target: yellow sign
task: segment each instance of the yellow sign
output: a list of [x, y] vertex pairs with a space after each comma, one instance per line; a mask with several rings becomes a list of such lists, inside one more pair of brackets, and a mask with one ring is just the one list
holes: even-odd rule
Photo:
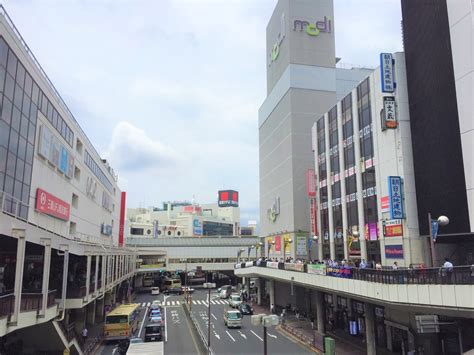
[[269, 253], [271, 250], [272, 243], [273, 239], [272, 237], [268, 237], [266, 238], [267, 244], [267, 249]]
[[290, 234], [285, 234], [284, 237], [284, 242], [285, 254], [287, 254], [291, 252], [291, 243], [288, 242], [291, 238]]

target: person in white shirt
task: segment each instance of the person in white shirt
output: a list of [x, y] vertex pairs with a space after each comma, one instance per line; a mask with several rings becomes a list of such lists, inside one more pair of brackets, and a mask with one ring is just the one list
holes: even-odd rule
[[398, 263], [395, 261], [392, 266], [393, 271], [394, 270], [398, 270]]
[[445, 258], [445, 263], [444, 261], [443, 267], [446, 271], [450, 271], [449, 272], [453, 270], [453, 266], [452, 262], [450, 262], [448, 258]]

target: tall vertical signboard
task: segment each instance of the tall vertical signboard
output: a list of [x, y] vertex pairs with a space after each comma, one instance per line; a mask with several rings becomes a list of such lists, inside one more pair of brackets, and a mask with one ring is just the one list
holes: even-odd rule
[[391, 219], [403, 219], [404, 217], [403, 205], [402, 186], [402, 181], [401, 177], [397, 176], [389, 176], [388, 179], [389, 191], [389, 195], [390, 213]]
[[124, 229], [125, 217], [126, 197], [126, 192], [121, 192], [121, 199], [120, 212], [119, 231], [119, 247], [123, 247], [124, 245]]
[[393, 55], [390, 53], [381, 53], [380, 56], [381, 83], [381, 88], [382, 92], [386, 92], [393, 93], [395, 89], [394, 73], [393, 62]]
[[317, 235], [317, 214], [316, 191], [316, 183], [317, 185], [315, 170], [313, 169], [308, 169], [306, 176], [307, 189], [307, 193], [309, 200], [310, 213], [311, 225], [311, 231], [312, 235]]

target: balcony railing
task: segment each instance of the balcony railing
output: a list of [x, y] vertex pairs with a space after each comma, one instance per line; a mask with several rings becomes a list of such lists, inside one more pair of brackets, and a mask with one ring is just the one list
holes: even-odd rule
[[67, 298], [83, 298], [86, 294], [86, 286], [82, 286], [78, 287], [68, 286], [67, 289]]
[[9, 315], [13, 313], [14, 307], [14, 303], [15, 299], [14, 295], [13, 290], [9, 290], [4, 294], [0, 296], [0, 317], [8, 316]]
[[21, 299], [21, 306], [20, 308], [22, 312], [24, 311], [28, 311], [37, 310], [41, 309], [42, 303], [42, 293], [26, 293], [22, 292]]
[[453, 267], [452, 269], [440, 268], [399, 269], [395, 270], [360, 269], [352, 267], [331, 267], [324, 264], [315, 264], [289, 263], [265, 261], [256, 261], [236, 264], [235, 269], [246, 268], [254, 266], [297, 272], [302, 272], [311, 274], [350, 279], [387, 284], [443, 284], [474, 285], [474, 265], [460, 266]]
[[48, 309], [56, 304], [56, 298], [57, 290], [50, 290], [48, 293], [47, 304]]

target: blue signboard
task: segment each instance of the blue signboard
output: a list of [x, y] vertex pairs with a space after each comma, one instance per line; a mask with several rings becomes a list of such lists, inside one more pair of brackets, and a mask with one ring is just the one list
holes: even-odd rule
[[381, 53], [380, 56], [381, 83], [382, 92], [390, 92], [390, 93], [394, 92], [395, 87], [394, 74], [393, 61], [393, 57], [391, 53]]
[[403, 245], [386, 245], [385, 248], [385, 257], [388, 259], [402, 259], [404, 258], [403, 251]]
[[403, 205], [402, 186], [402, 181], [401, 177], [397, 176], [389, 176], [388, 179], [389, 193], [389, 197], [390, 211], [391, 219], [404, 219]]
[[193, 222], [193, 231], [194, 235], [202, 235], [203, 233], [202, 224], [199, 219], [194, 219]]
[[59, 166], [59, 170], [65, 174], [67, 173], [69, 164], [69, 154], [67, 150], [62, 146], [61, 147], [60, 159]]

